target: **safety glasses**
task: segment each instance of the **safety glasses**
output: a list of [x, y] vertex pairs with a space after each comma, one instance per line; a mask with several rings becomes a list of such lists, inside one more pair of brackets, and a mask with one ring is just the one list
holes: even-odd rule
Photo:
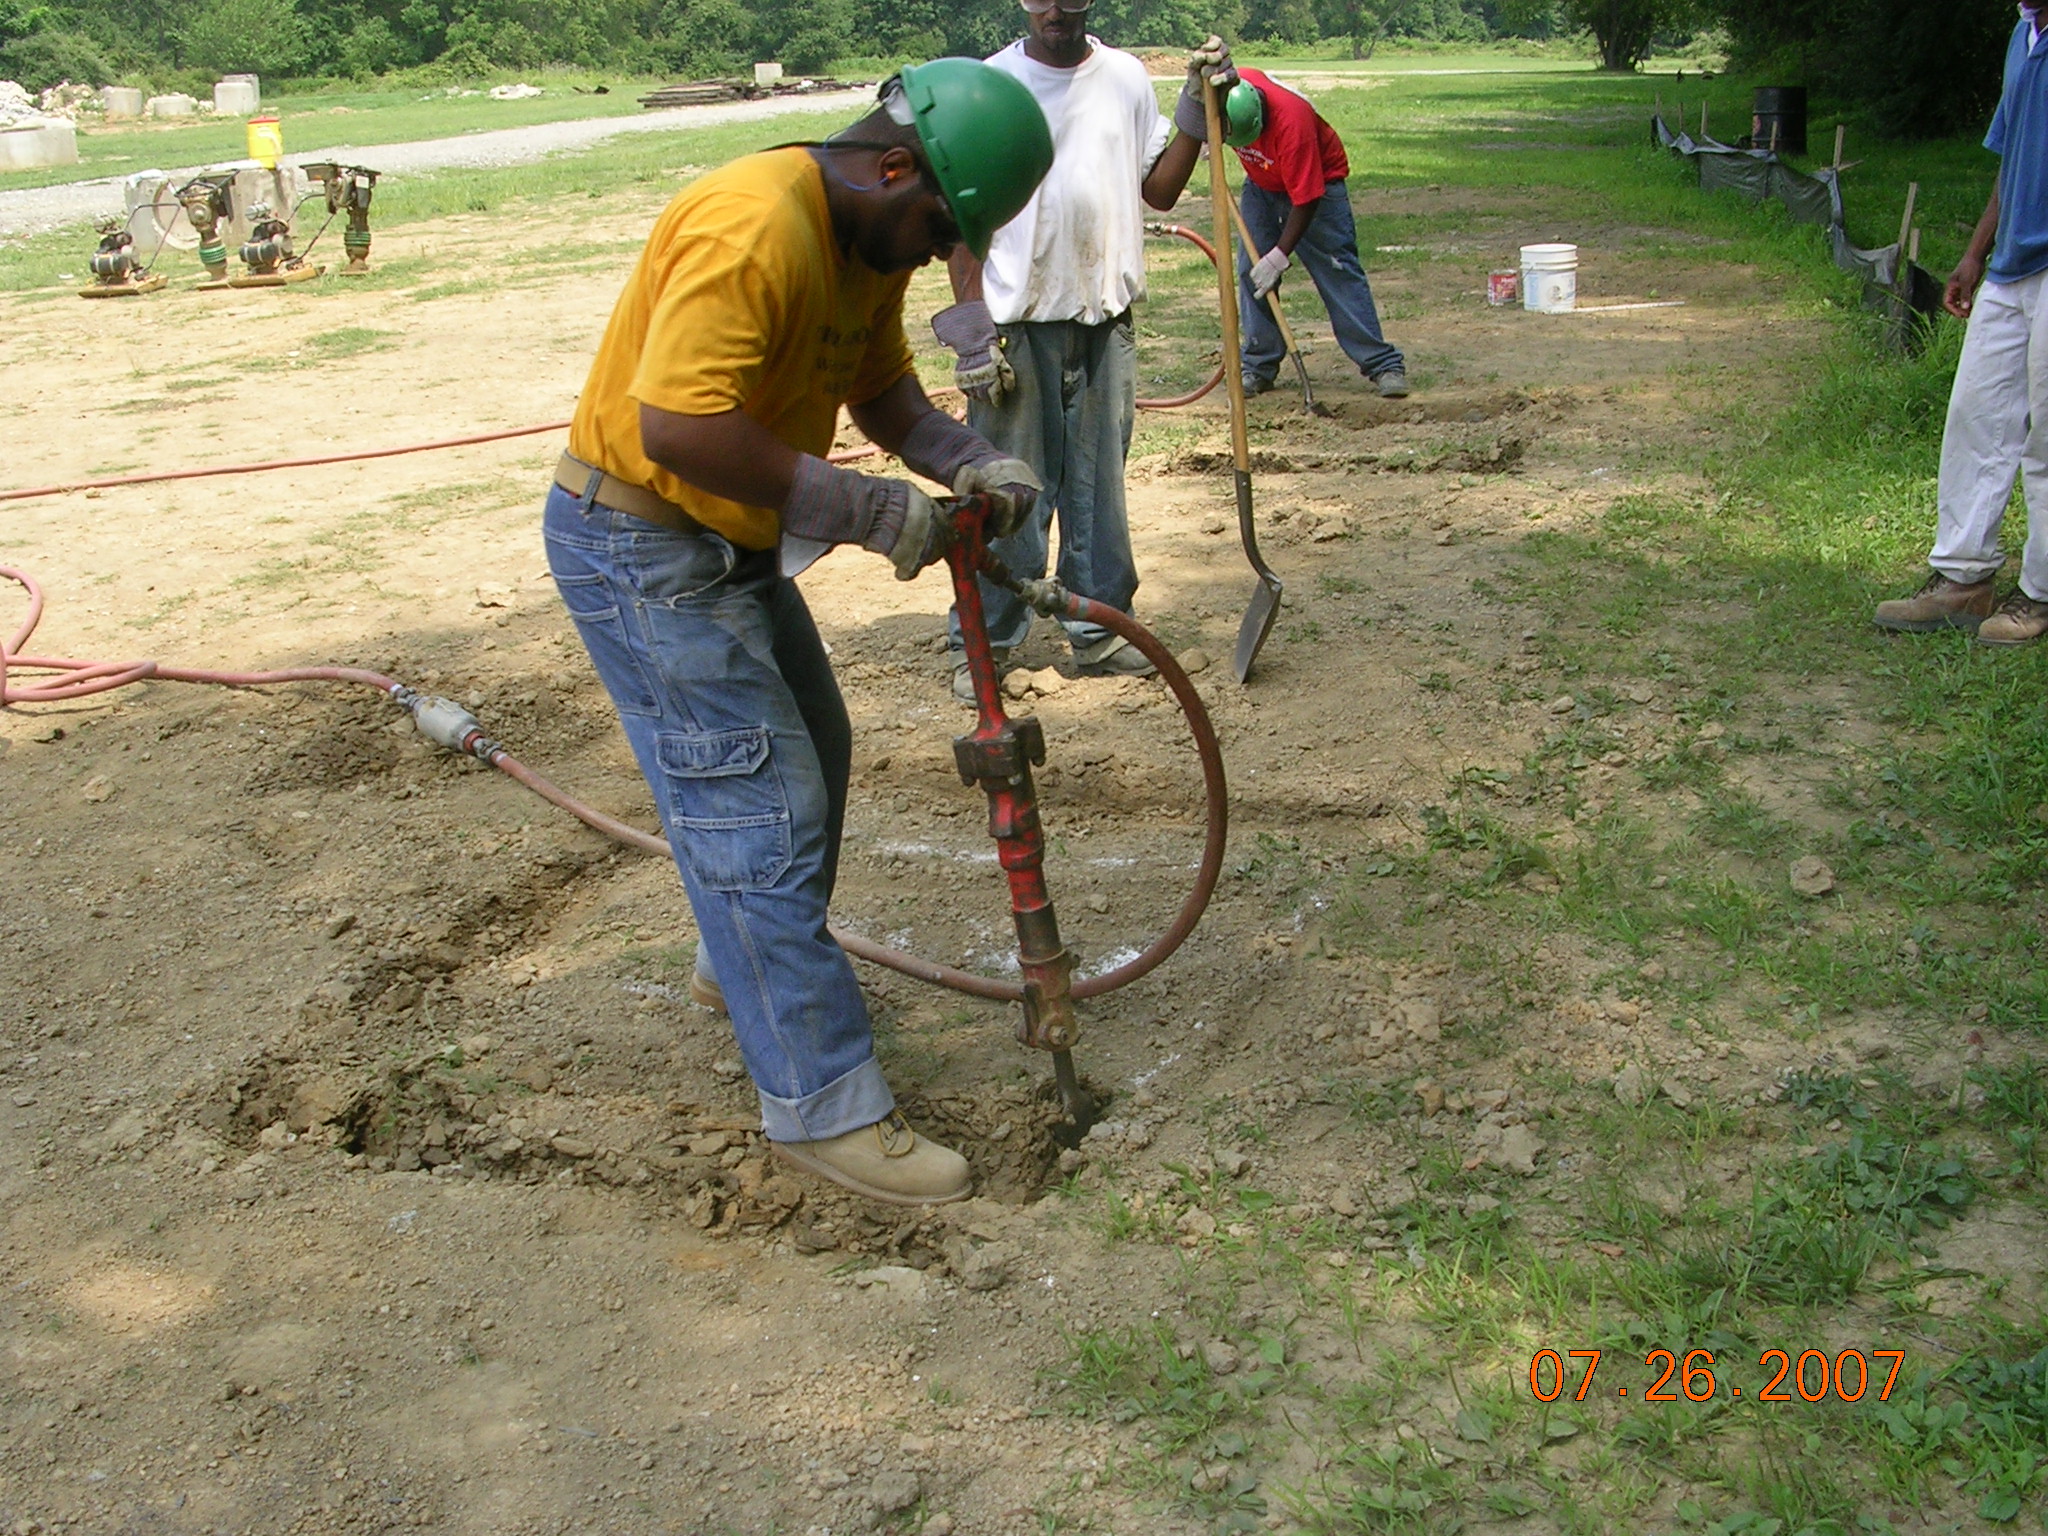
[[1020, 5], [1025, 11], [1034, 15], [1043, 15], [1057, 9], [1066, 14], [1081, 14], [1090, 9], [1093, 0], [1082, 0], [1077, 4], [1064, 0], [1019, 0]]

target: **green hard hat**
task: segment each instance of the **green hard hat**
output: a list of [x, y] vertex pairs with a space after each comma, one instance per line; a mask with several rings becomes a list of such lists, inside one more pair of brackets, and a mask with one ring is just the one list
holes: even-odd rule
[[1260, 92], [1248, 82], [1240, 79], [1228, 91], [1223, 102], [1224, 136], [1227, 145], [1238, 148], [1249, 145], [1261, 135], [1264, 125], [1264, 104]]
[[902, 69], [900, 79], [924, 153], [967, 247], [977, 259], [985, 259], [994, 233], [1023, 209], [1053, 163], [1053, 142], [1043, 112], [1024, 84], [979, 60], [944, 58]]

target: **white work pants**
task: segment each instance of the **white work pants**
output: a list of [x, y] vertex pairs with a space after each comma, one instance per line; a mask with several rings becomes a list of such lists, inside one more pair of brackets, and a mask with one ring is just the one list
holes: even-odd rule
[[2010, 284], [1985, 281], [1976, 296], [1952, 390], [1943, 441], [1938, 484], [1938, 528], [1930, 566], [1957, 581], [1974, 583], [1993, 575], [2003, 563], [1998, 537], [2016, 473], [2021, 476], [2030, 519], [2018, 584], [2028, 597], [2048, 601], [2048, 270]]

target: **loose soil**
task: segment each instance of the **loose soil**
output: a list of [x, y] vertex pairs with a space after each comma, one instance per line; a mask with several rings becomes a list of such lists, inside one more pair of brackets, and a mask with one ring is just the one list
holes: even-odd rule
[[[1362, 1227], [1411, 1188], [1403, 1126], [1451, 1138], [1530, 1202], [1598, 1160], [1535, 1082], [1538, 1067], [1593, 1085], [1626, 1064], [1730, 1102], [1764, 1091], [1797, 1049], [1773, 1033], [1687, 1030], [1609, 957], [1553, 939], [1510, 976], [1469, 962], [1491, 918], [1440, 888], [1409, 899], [1371, 871], [1423, 847], [1424, 812], [1466, 768], [1513, 769], [1572, 705], [1525, 613], [1474, 593], [1514, 563], [1531, 529], [1582, 527], [1624, 495], [1697, 489], [1666, 468], [1718, 427], [1683, 389], [1711, 369], [1783, 379], [1817, 332], [1708, 250], [1637, 258], [1585, 230], [1587, 302], [1676, 296], [1684, 308], [1547, 318], [1483, 305], [1484, 272], [1517, 242], [1512, 208], [1375, 282], [1420, 387], [1411, 401], [1380, 402], [1312, 323], [1316, 385], [1337, 416], [1310, 420], [1285, 387], [1252, 402], [1262, 537], [1289, 599], [1248, 688], [1226, 662], [1252, 579], [1236, 546], [1220, 399], [1142, 423], [1130, 480], [1142, 617], [1189, 663], [1222, 733], [1232, 782], [1230, 871], [1193, 940], [1149, 980], [1084, 1008], [1079, 1060], [1108, 1116], [1079, 1150], [1062, 1149], [1045, 1063], [1016, 1046], [1004, 1010], [864, 969], [885, 1066], [913, 1118], [970, 1157], [979, 1197], [922, 1215], [849, 1199], [769, 1162], [724, 1022], [686, 1001], [692, 925], [672, 868], [607, 842], [498, 775], [440, 752], [369, 692], [315, 685], [244, 694], [163, 684], [0, 716], [0, 1201], [1, 1205], [0, 1529], [114, 1532], [536, 1532], [1193, 1530], [1203, 1526], [1102, 1476], [1128, 1432], [1061, 1414], [1051, 1372], [1077, 1332], [1178, 1314], [1214, 1219], [1186, 1211], [1174, 1243], [1111, 1243], [1060, 1190], [1110, 1174], [1156, 1206], [1180, 1167], [1238, 1175]], [[239, 667], [350, 661], [465, 700], [525, 760], [607, 811], [652, 827], [651, 801], [543, 569], [537, 510], [557, 441], [547, 438], [327, 469], [72, 495], [0, 509], [0, 560], [32, 570], [52, 598], [32, 651]], [[565, 416], [655, 199], [592, 199], [564, 250], [558, 208], [380, 234], [371, 283], [85, 304], [62, 294], [9, 300], [0, 340], [9, 484], [383, 444]], [[1013, 941], [978, 797], [953, 775], [940, 575], [901, 585], [872, 557], [842, 551], [804, 577], [858, 732], [839, 920], [935, 959], [1000, 971]], [[1178, 904], [1199, 847], [1196, 761], [1155, 683], [1083, 679], [1041, 625], [1010, 688], [1046, 725], [1045, 809], [1063, 925], [1091, 969], [1145, 944]], [[1678, 678], [1620, 701], [1589, 798], [1638, 795], [1640, 761], [1693, 731]], [[1347, 1114], [1348, 1096], [1414, 1089], [1406, 1122]], [[943, 300], [931, 273], [914, 289], [914, 330]], [[1361, 194], [1362, 225], [1395, 194]]]

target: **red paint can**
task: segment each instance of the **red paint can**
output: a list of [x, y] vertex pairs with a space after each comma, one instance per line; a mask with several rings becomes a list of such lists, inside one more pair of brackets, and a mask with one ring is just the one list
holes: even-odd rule
[[1517, 305], [1520, 301], [1520, 272], [1513, 269], [1503, 269], [1489, 272], [1487, 282], [1487, 304], [1498, 307]]

